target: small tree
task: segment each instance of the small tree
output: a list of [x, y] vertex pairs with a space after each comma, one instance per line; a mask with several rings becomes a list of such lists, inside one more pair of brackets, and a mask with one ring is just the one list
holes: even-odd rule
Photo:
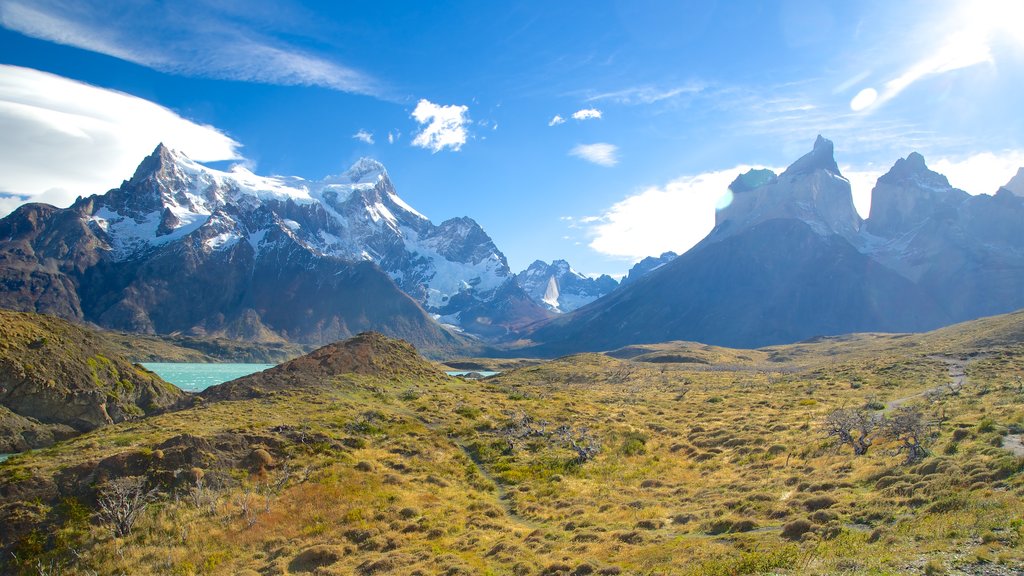
[[883, 427], [885, 436], [901, 444], [896, 453], [902, 453], [906, 455], [905, 464], [911, 464], [919, 461], [927, 456], [928, 452], [924, 445], [929, 440], [929, 426], [920, 410], [915, 408], [903, 407], [896, 410], [894, 414], [885, 420]]
[[118, 478], [108, 482], [99, 490], [97, 498], [98, 512], [101, 519], [112, 525], [116, 536], [121, 537], [129, 535], [137, 519], [155, 498], [157, 490], [145, 491], [145, 478], [140, 476]]
[[826, 416], [822, 425], [827, 437], [834, 438], [842, 445], [848, 445], [852, 447], [855, 455], [862, 455], [866, 454], [879, 430], [881, 420], [879, 416], [864, 408], [850, 409], [841, 408], [833, 411]]
[[599, 441], [590, 433], [589, 429], [585, 427], [575, 430], [571, 427], [567, 425], [562, 425], [554, 433], [556, 437], [560, 439], [577, 454], [577, 463], [581, 464], [585, 463], [597, 455], [601, 449]]

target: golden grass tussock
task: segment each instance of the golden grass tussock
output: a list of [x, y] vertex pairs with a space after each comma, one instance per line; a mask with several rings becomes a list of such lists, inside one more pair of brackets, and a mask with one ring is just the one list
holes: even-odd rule
[[[30, 573], [40, 563], [61, 567], [65, 574], [734, 574], [939, 573], [984, 565], [1007, 574], [1024, 569], [1024, 460], [1014, 452], [1018, 435], [1024, 433], [1024, 389], [1019, 385], [1024, 347], [1004, 338], [1013, 329], [988, 327], [908, 337], [872, 334], [743, 352], [676, 342], [616, 352], [614, 356], [587, 354], [521, 367], [475, 382], [426, 372], [411, 375], [384, 367], [374, 374], [318, 375], [319, 385], [293, 388], [266, 386], [268, 393], [255, 398], [207, 402], [188, 410], [104, 428], [46, 450], [21, 455], [0, 466], [6, 546], [17, 554], [8, 571]], [[161, 496], [143, 512], [130, 535], [118, 538], [92, 514], [97, 485], [71, 486], [75, 474], [98, 481], [97, 469], [115, 477], [139, 461], [130, 471], [151, 479]], [[837, 410], [861, 411], [878, 423], [866, 453], [858, 455], [823, 430], [825, 417]], [[926, 422], [925, 456], [908, 461], [904, 440], [884, 428], [905, 408], [914, 408]], [[950, 389], [951, 374], [967, 374], [962, 388]]]

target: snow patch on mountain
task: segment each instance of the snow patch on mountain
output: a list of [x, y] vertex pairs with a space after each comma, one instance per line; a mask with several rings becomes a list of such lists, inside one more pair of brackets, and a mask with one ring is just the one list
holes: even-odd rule
[[590, 278], [576, 271], [564, 260], [555, 260], [550, 264], [538, 260], [516, 276], [521, 286], [534, 301], [557, 313], [571, 312], [609, 293], [617, 287], [618, 283], [607, 274], [597, 278]]
[[[498, 296], [499, 289], [512, 275], [505, 258], [482, 228], [470, 218], [454, 218], [436, 226], [397, 195], [382, 163], [363, 157], [342, 174], [317, 180], [280, 176], [260, 176], [239, 165], [226, 172], [209, 168], [161, 145], [141, 163], [133, 177], [105, 195], [94, 197], [95, 207], [89, 221], [108, 243], [115, 262], [139, 258], [152, 251], [185, 238], [206, 251], [227, 251], [244, 239], [249, 241], [256, 253], [283, 242], [293, 242], [321, 257], [333, 257], [348, 261], [372, 261], [430, 312], [444, 314], [447, 322], [457, 319], [463, 306], [478, 306]], [[535, 315], [542, 318], [543, 310], [537, 306]]]

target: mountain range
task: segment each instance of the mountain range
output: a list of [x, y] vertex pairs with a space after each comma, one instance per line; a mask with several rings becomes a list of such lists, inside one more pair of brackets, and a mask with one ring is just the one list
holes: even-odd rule
[[843, 177], [834, 158], [833, 143], [819, 136], [812, 150], [779, 175], [769, 170], [750, 170], [731, 183], [732, 203], [717, 213], [713, 231], [691, 250], [588, 306], [544, 324], [533, 331], [534, 352], [548, 355], [585, 350], [605, 350], [629, 344], [684, 340], [730, 346], [757, 347], [826, 335], [873, 331], [902, 332], [925, 330], [960, 321], [1024, 308], [1024, 197], [1014, 188], [1024, 179], [1020, 175], [993, 195], [972, 196], [951, 186], [945, 177], [929, 169], [920, 153], [898, 161], [873, 189], [870, 217], [863, 221], [854, 208], [849, 181]]
[[608, 276], [587, 278], [563, 260], [536, 261], [517, 275], [487, 233], [471, 217], [453, 218], [436, 225], [400, 198], [382, 164], [363, 158], [344, 173], [319, 180], [259, 176], [242, 167], [219, 172], [160, 145], [119, 188], [78, 200], [68, 208], [26, 203], [0, 221], [0, 307], [48, 314], [128, 332], [324, 344], [370, 329], [408, 340], [429, 354], [446, 355], [491, 343], [531, 342], [513, 353], [547, 355], [670, 340], [693, 340], [720, 345], [752, 347], [857, 331], [916, 331], [1024, 307], [1024, 169], [994, 195], [972, 196], [953, 187], [915, 152], [897, 162], [873, 189], [870, 218], [863, 220], [854, 208], [849, 182], [837, 166], [832, 142], [819, 136], [811, 150], [781, 173], [752, 169], [731, 183], [732, 203], [716, 212], [715, 228], [704, 240], [681, 256], [671, 252], [639, 261], [620, 284]]
[[429, 351], [460, 347], [460, 330], [484, 337], [500, 336], [551, 315], [521, 290], [503, 255], [479, 225], [470, 218], [454, 218], [435, 225], [399, 198], [382, 164], [363, 158], [342, 175], [318, 181], [280, 177], [260, 177], [239, 166], [226, 173], [196, 163], [161, 144], [118, 189], [78, 200], [66, 210], [40, 204], [23, 205], [0, 222], [0, 306], [17, 310], [43, 312], [130, 332], [214, 335], [250, 340], [326, 343], [372, 328], [406, 339]]

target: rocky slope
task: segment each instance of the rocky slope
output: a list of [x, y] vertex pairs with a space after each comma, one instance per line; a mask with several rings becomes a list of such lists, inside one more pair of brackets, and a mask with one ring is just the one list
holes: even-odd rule
[[816, 336], [861, 331], [920, 331], [955, 322], [1024, 308], [1024, 199], [1005, 188], [993, 195], [973, 196], [951, 187], [945, 177], [928, 169], [922, 156], [916, 153], [898, 161], [874, 188], [870, 218], [863, 222], [854, 209], [849, 185], [834, 160], [832, 143], [819, 136], [812, 150], [779, 175], [767, 170], [755, 170], [739, 176], [732, 184], [733, 202], [716, 214], [716, 226], [702, 242], [684, 254], [600, 300], [537, 328], [532, 337], [542, 344], [531, 352], [555, 354], [669, 340], [691, 340], [720, 345], [752, 347], [800, 340]]
[[201, 397], [207, 400], [235, 400], [263, 396], [275, 391], [329, 386], [331, 378], [342, 375], [366, 375], [390, 381], [409, 379], [426, 381], [446, 379], [447, 375], [437, 366], [424, 359], [411, 344], [405, 341], [389, 338], [376, 332], [366, 332], [349, 339], [327, 345], [307, 354], [264, 371], [208, 388], [201, 393]]
[[529, 296], [536, 302], [557, 313], [570, 312], [609, 293], [619, 286], [611, 276], [603, 275], [597, 278], [591, 278], [577, 272], [564, 260], [554, 260], [550, 264], [537, 260], [525, 270], [516, 275], [516, 279]]
[[511, 326], [533, 322], [548, 316], [540, 306], [509, 305], [508, 298], [526, 300], [502, 254], [475, 221], [462, 217], [435, 225], [398, 198], [383, 165], [364, 158], [342, 175], [315, 181], [282, 177], [264, 178], [240, 168], [225, 173], [205, 167], [161, 145], [142, 162], [132, 178], [106, 194], [81, 199], [64, 211], [45, 205], [25, 205], [0, 222], [0, 307], [45, 312], [125, 331], [220, 336], [259, 341], [286, 340], [303, 343], [325, 343], [373, 328], [414, 342], [424, 350], [445, 350], [459, 345], [458, 339], [435, 324], [424, 309], [443, 322], [479, 332], [503, 334]]
[[634, 265], [621, 280], [620, 286], [624, 286], [632, 283], [648, 273], [653, 271], [673, 260], [679, 255], [674, 252], [670, 251], [662, 253], [659, 257], [650, 256], [643, 259]]
[[57, 441], [107, 425], [157, 413], [180, 404], [186, 399], [185, 393], [152, 373], [128, 361], [107, 346], [102, 335], [53, 317], [0, 310], [0, 452], [13, 452], [50, 445]]

